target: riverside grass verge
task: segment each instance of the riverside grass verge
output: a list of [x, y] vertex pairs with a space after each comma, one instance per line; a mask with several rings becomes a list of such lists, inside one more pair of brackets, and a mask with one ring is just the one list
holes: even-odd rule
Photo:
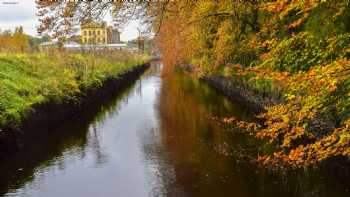
[[34, 111], [35, 106], [42, 104], [49, 103], [62, 104], [68, 101], [76, 101], [91, 88], [98, 88], [102, 86], [106, 80], [114, 78], [116, 79], [123, 74], [149, 61], [149, 57], [146, 55], [130, 54], [125, 52], [108, 52], [101, 54], [83, 54], [79, 53], [73, 54], [59, 52], [54, 54], [46, 54], [42, 53], [32, 54], [0, 54], [0, 128], [4, 133], [4, 130], [14, 130], [20, 127], [22, 122]]

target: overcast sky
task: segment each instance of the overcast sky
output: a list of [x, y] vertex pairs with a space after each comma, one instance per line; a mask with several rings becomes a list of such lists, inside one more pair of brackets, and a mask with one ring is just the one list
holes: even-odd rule
[[[0, 30], [5, 30], [9, 29], [13, 31], [17, 26], [23, 26], [24, 30], [27, 34], [33, 35], [37, 35], [36, 28], [38, 24], [38, 19], [36, 15], [36, 11], [35, 0], [0, 0]], [[136, 30], [138, 24], [135, 22], [131, 22], [128, 26], [121, 30], [121, 40], [127, 41], [136, 38], [138, 35], [137, 28]]]

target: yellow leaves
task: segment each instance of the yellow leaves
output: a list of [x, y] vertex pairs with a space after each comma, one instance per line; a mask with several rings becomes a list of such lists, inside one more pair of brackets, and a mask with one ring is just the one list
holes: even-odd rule
[[331, 80], [327, 87], [329, 92], [334, 92], [337, 88], [337, 82], [338, 84], [337, 80]]
[[286, 115], [282, 115], [282, 118], [283, 122], [288, 123], [289, 123], [290, 119], [289, 115], [285, 114]]
[[319, 5], [320, 1], [316, 0], [303, 0], [305, 1], [295, 0], [290, 1], [284, 0], [275, 0], [277, 1], [266, 3], [265, 3], [261, 6], [263, 10], [277, 14], [280, 14], [280, 17], [283, 17], [293, 10], [298, 10], [303, 11], [298, 13], [298, 14], [303, 13], [309, 13], [311, 10]]
[[269, 49], [276, 44], [277, 40], [275, 38], [271, 38], [273, 39], [266, 40], [261, 43], [261, 47], [263, 47]]
[[[281, 151], [277, 151], [271, 156], [264, 155], [259, 157], [260, 161], [267, 165], [281, 165], [297, 167], [305, 167], [338, 155], [350, 156], [350, 137], [349, 130], [345, 127], [337, 128], [329, 135], [322, 138], [315, 142], [304, 145], [299, 145], [298, 147], [290, 149], [289, 154]], [[295, 140], [296, 139], [304, 134], [304, 129], [301, 127], [295, 127], [291, 130], [296, 134], [293, 136]], [[292, 141], [290, 137], [284, 140], [282, 147], [286, 148], [290, 147]]]
[[[327, 109], [329, 101], [336, 103], [338, 100], [333, 101], [333, 94], [337, 92], [339, 85], [349, 80], [350, 72], [349, 73], [350, 66], [349, 61], [345, 59], [339, 59], [327, 65], [316, 66], [305, 72], [300, 72], [294, 75], [274, 71], [268, 72], [264, 69], [257, 68], [249, 69], [249, 72], [253, 72], [257, 75], [255, 79], [265, 78], [274, 79], [279, 82], [284, 84], [285, 90], [285, 103], [280, 105], [269, 107], [265, 113], [259, 115], [258, 118], [264, 120], [265, 124], [263, 129], [258, 131], [256, 136], [262, 138], [267, 138], [271, 142], [277, 143], [279, 149], [271, 156], [263, 156], [259, 158], [266, 164], [273, 165], [285, 165], [297, 167], [312, 165], [316, 163], [337, 155], [350, 155], [350, 119], [345, 120], [337, 129], [327, 125], [323, 120], [328, 114]], [[329, 129], [334, 129], [329, 131], [329, 135], [317, 140], [316, 138], [320, 133]], [[349, 92], [347, 89], [343, 96], [350, 96]], [[277, 151], [283, 148], [288, 152]], [[296, 144], [301, 146], [295, 148]]]
[[293, 100], [297, 97], [293, 94], [287, 94], [285, 95], [286, 99], [287, 100]]
[[0, 47], [0, 51], [11, 52], [22, 52], [20, 53], [26, 52], [29, 48], [29, 41], [28, 35], [24, 34], [23, 29], [20, 25], [19, 27], [16, 27], [15, 32], [0, 32], [0, 43], [1, 43]]
[[223, 122], [227, 124], [230, 123], [231, 123], [236, 120], [234, 117], [225, 117], [223, 120]]
[[347, 127], [346, 128], [350, 130], [350, 118], [347, 118], [349, 119], [344, 120], [343, 124]]
[[300, 136], [304, 134], [305, 134], [305, 128], [304, 128], [300, 126], [296, 126], [291, 129], [292, 133], [296, 136]]
[[342, 144], [350, 144], [350, 133], [348, 132], [343, 132], [340, 136], [339, 143]]
[[250, 122], [239, 120], [234, 117], [226, 117], [222, 118], [216, 117], [211, 117], [209, 118], [217, 123], [219, 123], [222, 125], [234, 128], [238, 128], [242, 130], [240, 131], [246, 132], [252, 135], [261, 128], [261, 125], [259, 124], [254, 122]]
[[294, 141], [306, 135], [305, 129], [303, 127], [299, 126], [294, 126], [296, 127], [293, 127], [288, 131], [284, 137], [284, 138], [283, 142], [281, 146], [285, 148], [290, 148], [293, 142]]
[[306, 14], [301, 18], [300, 18], [297, 20], [296, 20], [287, 26], [287, 29], [292, 29], [296, 28], [306, 21], [308, 18], [308, 14]]
[[281, 0], [276, 0], [278, 1], [266, 3], [262, 5], [262, 9], [266, 11], [274, 13], [278, 13], [282, 11], [287, 6], [288, 2], [289, 1]]
[[268, 53], [264, 53], [260, 55], [261, 62], [262, 61], [264, 61], [268, 59], [269, 55]]
[[216, 64], [219, 65], [223, 63], [230, 55], [235, 49], [234, 40], [234, 35], [232, 35], [232, 28], [233, 26], [231, 21], [227, 20], [220, 24], [217, 34], [218, 39], [214, 41], [214, 48], [213, 52], [216, 60]]

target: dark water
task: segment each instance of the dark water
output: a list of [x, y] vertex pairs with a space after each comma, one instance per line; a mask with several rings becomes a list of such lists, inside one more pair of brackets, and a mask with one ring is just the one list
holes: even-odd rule
[[303, 172], [292, 172], [285, 174], [270, 173], [248, 162], [244, 155], [256, 155], [259, 151], [257, 142], [249, 136], [226, 130], [208, 119], [207, 117], [233, 115], [242, 119], [249, 119], [249, 113], [241, 106], [231, 103], [200, 82], [180, 75], [173, 75], [160, 79], [160, 65], [155, 64], [140, 80], [112, 101], [107, 102], [101, 106], [93, 106], [78, 119], [63, 123], [52, 129], [35, 132], [29, 136], [23, 149], [0, 163], [0, 196], [61, 197], [106, 197], [113, 196], [132, 197], [155, 196], [240, 196], [244, 197], [267, 196], [350, 196], [345, 187], [316, 169]]

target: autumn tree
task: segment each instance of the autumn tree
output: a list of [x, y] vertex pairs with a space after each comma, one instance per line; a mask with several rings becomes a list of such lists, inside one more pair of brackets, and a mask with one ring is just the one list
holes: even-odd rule
[[16, 46], [16, 51], [20, 51], [21, 53], [25, 52], [28, 48], [29, 47], [28, 36], [24, 34], [23, 27], [21, 26], [16, 28], [14, 33], [13, 36], [13, 44], [15, 48]]
[[275, 0], [271, 1], [255, 0], [229, 0], [215, 1], [209, 0], [187, 1], [137, 1], [133, 2], [117, 1], [37, 1], [41, 23], [39, 32], [52, 31], [57, 36], [73, 32], [75, 27], [87, 19], [100, 20], [109, 12], [117, 23], [121, 24], [131, 20], [141, 20], [155, 35], [155, 39], [163, 57], [166, 68], [170, 70], [176, 66], [192, 64], [199, 73], [209, 76], [213, 74], [222, 75], [233, 81], [240, 81], [240, 89], [251, 89], [265, 96], [270, 95], [277, 89], [283, 103], [269, 107], [259, 117], [263, 123], [257, 126], [246, 125], [253, 129], [256, 136], [268, 139], [276, 146], [276, 152], [260, 157], [261, 161], [272, 164], [281, 163], [299, 167], [305, 165], [310, 165], [338, 156], [349, 158], [350, 136], [349, 106], [350, 56], [350, 4], [348, 0], [331, 1], [327, 0]]
[[0, 50], [6, 52], [19, 52], [23, 53], [29, 50], [29, 40], [28, 35], [25, 34], [22, 27], [20, 26], [21, 27], [16, 27], [14, 33], [8, 30], [1, 33], [0, 34], [0, 42], [3, 44], [0, 46]]

